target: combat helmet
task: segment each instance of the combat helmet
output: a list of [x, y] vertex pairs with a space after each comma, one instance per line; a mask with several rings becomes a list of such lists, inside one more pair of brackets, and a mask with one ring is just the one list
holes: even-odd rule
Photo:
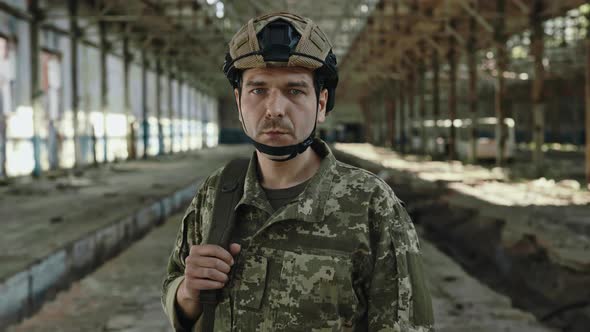
[[[260, 16], [249, 20], [233, 37], [229, 43], [229, 50], [226, 55], [223, 70], [233, 88], [238, 88], [240, 101], [241, 99], [241, 83], [242, 73], [245, 69], [284, 66], [291, 66], [304, 67], [313, 70], [316, 101], [319, 101], [320, 92], [326, 88], [328, 92], [328, 99], [326, 105], [326, 114], [333, 109], [335, 100], [335, 92], [338, 82], [337, 62], [336, 57], [332, 51], [332, 45], [323, 31], [310, 19], [286, 12], [280, 12]], [[283, 161], [290, 160], [306, 150], [312, 143], [316, 128], [315, 124], [313, 129], [309, 136], [302, 142], [293, 145], [277, 147], [269, 146], [250, 139], [257, 149], [264, 153], [275, 156], [289, 156], [283, 159], [272, 159], [276, 161]], [[316, 124], [318, 112], [316, 107]]]

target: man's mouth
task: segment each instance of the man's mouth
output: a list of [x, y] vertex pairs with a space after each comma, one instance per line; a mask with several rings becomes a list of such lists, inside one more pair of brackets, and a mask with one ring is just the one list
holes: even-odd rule
[[289, 132], [288, 130], [274, 128], [267, 130], [263, 131], [263, 134], [272, 135], [281, 135], [288, 134]]

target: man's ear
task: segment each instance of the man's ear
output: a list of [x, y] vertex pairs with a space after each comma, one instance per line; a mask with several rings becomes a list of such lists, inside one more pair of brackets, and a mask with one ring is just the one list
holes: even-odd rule
[[[241, 112], [240, 94], [238, 88], [234, 88], [234, 94], [237, 107], [239, 113], [241, 113]], [[241, 123], [242, 120], [242, 117], [240, 116], [238, 116], [238, 117]]]
[[318, 112], [317, 119], [318, 123], [322, 123], [325, 121], [326, 117], [326, 111], [328, 96], [328, 91], [327, 89], [323, 89], [320, 93], [318, 103]]

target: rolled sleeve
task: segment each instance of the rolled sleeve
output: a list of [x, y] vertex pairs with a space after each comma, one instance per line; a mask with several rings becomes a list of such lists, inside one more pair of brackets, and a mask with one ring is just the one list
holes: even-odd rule
[[176, 299], [176, 294], [178, 289], [180, 285], [184, 279], [184, 275], [175, 279], [169, 284], [168, 289], [165, 300], [164, 310], [171, 324], [176, 331], [187, 331], [186, 327], [183, 326], [180, 320], [180, 318], [177, 312]]

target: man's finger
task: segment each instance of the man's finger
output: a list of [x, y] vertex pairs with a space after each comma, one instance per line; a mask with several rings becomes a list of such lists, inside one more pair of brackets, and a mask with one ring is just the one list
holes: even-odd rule
[[188, 280], [187, 287], [189, 290], [194, 291], [206, 290], [215, 289], [220, 289], [224, 287], [225, 283], [220, 282], [206, 279], [199, 279], [189, 278]]
[[217, 245], [192, 245], [190, 251], [190, 255], [206, 256], [211, 257], [217, 257], [225, 262], [230, 266], [233, 259], [232, 256], [228, 251]]
[[215, 269], [209, 268], [199, 268], [193, 270], [187, 271], [186, 275], [192, 278], [203, 279], [207, 279], [224, 283], [228, 281], [228, 275]]
[[186, 265], [187, 263], [187, 268], [190, 266], [206, 268], [212, 268], [220, 271], [225, 273], [229, 273], [230, 269], [230, 265], [220, 259], [213, 257], [197, 256], [193, 257], [187, 258]]
[[241, 245], [237, 243], [232, 243], [229, 248], [230, 250], [231, 255], [234, 256], [238, 255], [241, 250]]

